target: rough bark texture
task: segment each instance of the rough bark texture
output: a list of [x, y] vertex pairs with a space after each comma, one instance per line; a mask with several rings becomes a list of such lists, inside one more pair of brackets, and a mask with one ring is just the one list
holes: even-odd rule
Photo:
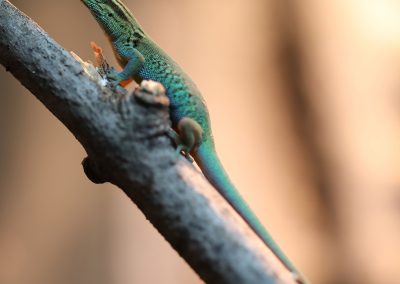
[[137, 205], [154, 226], [199, 275], [206, 283], [295, 283], [291, 275], [239, 217], [191, 164], [176, 154], [167, 133], [170, 125], [167, 101], [155, 84], [140, 89], [130, 96], [117, 96], [103, 86], [85, 71], [84, 67], [26, 16], [5, 0], [0, 0], [0, 62], [9, 71], [27, 88], [71, 131], [86, 150], [89, 157], [85, 164], [87, 173], [94, 180], [111, 182], [121, 188]]

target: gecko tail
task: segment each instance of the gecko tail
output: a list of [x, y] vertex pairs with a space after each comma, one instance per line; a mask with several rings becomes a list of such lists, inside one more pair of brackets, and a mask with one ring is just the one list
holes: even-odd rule
[[216, 153], [214, 143], [210, 138], [200, 144], [194, 154], [192, 155], [205, 176], [208, 180], [228, 202], [263, 241], [289, 270], [297, 275], [298, 275], [298, 271], [278, 246], [241, 196], [231, 181], [223, 167]]

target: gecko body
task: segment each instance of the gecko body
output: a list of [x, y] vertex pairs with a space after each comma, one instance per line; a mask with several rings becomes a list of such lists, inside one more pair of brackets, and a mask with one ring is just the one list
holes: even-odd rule
[[172, 58], [163, 51], [143, 30], [126, 6], [119, 0], [81, 0], [89, 9], [106, 34], [110, 41], [117, 59], [123, 69], [120, 73], [115, 74], [113, 80], [117, 83], [130, 79], [134, 79], [138, 81], [145, 79], [160, 82], [166, 90], [166, 94], [170, 100], [170, 114], [173, 127], [179, 135], [180, 144], [177, 148], [187, 155], [191, 155], [199, 166], [206, 177], [210, 182], [240, 215], [286, 267], [292, 272], [295, 279], [298, 283], [307, 283], [302, 278], [297, 270], [280, 249], [240, 195], [226, 173], [216, 153], [210, 125], [210, 121], [207, 107], [199, 90], [191, 79]]

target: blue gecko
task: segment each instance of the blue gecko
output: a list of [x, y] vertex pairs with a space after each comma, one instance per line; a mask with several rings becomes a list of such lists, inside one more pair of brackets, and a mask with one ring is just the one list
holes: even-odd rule
[[278, 258], [286, 268], [290, 270], [298, 284], [307, 282], [284, 254], [240, 195], [230, 180], [217, 156], [211, 131], [209, 115], [205, 102], [199, 90], [191, 79], [172, 58], [163, 51], [143, 30], [128, 8], [119, 0], [81, 0], [89, 9], [108, 37], [110, 41], [117, 59], [123, 69], [120, 73], [116, 73], [111, 79], [117, 84], [125, 80], [134, 79], [138, 81], [145, 79], [159, 82], [166, 88], [166, 94], [170, 100], [170, 114], [173, 128], [177, 131], [179, 142], [178, 151], [182, 152], [187, 156], [191, 155], [199, 166], [205, 176], [209, 181], [241, 216]]

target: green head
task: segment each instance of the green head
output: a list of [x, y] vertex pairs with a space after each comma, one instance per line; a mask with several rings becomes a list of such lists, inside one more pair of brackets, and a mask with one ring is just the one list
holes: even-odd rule
[[117, 0], [81, 0], [87, 7], [91, 12], [108, 36], [109, 35], [111, 38], [111, 40], [118, 39], [119, 37], [124, 35], [131, 30], [141, 30], [139, 25], [136, 20], [128, 9], [121, 1]]

